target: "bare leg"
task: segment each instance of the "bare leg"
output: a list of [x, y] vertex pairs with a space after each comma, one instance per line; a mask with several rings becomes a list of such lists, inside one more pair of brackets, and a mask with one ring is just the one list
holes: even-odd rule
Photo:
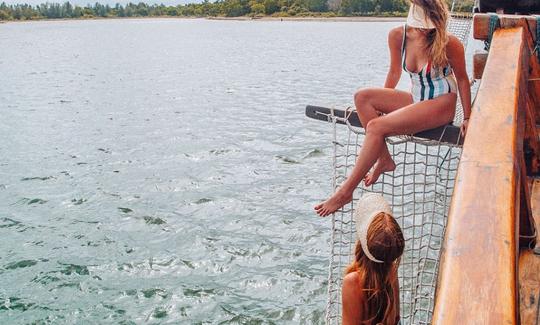
[[[362, 125], [366, 126], [373, 119], [378, 117], [378, 111], [387, 114], [413, 103], [412, 96], [410, 93], [398, 90], [386, 88], [368, 88], [359, 90], [354, 97], [356, 109]], [[375, 165], [372, 172], [366, 175], [364, 179], [365, 185], [369, 186], [376, 182], [381, 173], [395, 170], [395, 164], [385, 144], [384, 148]]]
[[435, 99], [412, 104], [388, 114], [371, 120], [367, 125], [364, 143], [352, 172], [336, 193], [326, 201], [320, 204], [315, 207], [316, 212], [321, 216], [326, 216], [334, 212], [341, 207], [352, 200], [352, 194], [360, 182], [382, 153], [385, 146], [385, 137], [388, 136], [404, 134], [413, 134], [424, 130], [431, 129], [446, 124], [452, 120], [455, 112], [456, 94], [446, 94]]

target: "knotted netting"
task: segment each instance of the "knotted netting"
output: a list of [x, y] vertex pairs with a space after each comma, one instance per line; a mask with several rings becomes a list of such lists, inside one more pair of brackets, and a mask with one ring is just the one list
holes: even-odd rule
[[[455, 126], [449, 125], [443, 128], [439, 139], [428, 139], [412, 136], [388, 137], [387, 144], [389, 151], [396, 164], [394, 172], [382, 174], [372, 187], [366, 188], [361, 184], [353, 194], [353, 201], [334, 213], [332, 217], [331, 253], [328, 282], [328, 301], [326, 311], [326, 324], [341, 324], [341, 287], [345, 268], [353, 260], [356, 241], [355, 225], [353, 217], [356, 199], [368, 191], [382, 194], [392, 206], [394, 215], [403, 232], [405, 240], [405, 250], [401, 260], [398, 276], [400, 287], [400, 307], [402, 324], [431, 324], [440, 254], [454, 182], [461, 153], [460, 138], [456, 138], [453, 142], [443, 141], [445, 131]], [[332, 123], [333, 133], [333, 189], [337, 190], [355, 164], [357, 156], [365, 138], [365, 130], [350, 123], [349, 115], [353, 113], [350, 108], [343, 114], [337, 114], [332, 109], [326, 118]], [[453, 13], [449, 23], [449, 31], [456, 36], [466, 45], [472, 21], [472, 14]], [[460, 125], [463, 117], [459, 98], [454, 125]]]
[[[341, 288], [344, 269], [352, 261], [356, 237], [353, 215], [355, 200], [366, 192], [381, 193], [391, 205], [395, 217], [402, 229], [405, 240], [405, 248], [398, 273], [400, 288], [401, 315], [403, 324], [428, 324], [431, 319], [441, 243], [443, 238], [449, 204], [451, 197], [461, 150], [460, 145], [411, 137], [392, 137], [387, 139], [388, 148], [396, 164], [394, 172], [382, 174], [377, 182], [370, 188], [358, 187], [353, 196], [353, 201], [336, 212], [332, 218], [331, 257], [328, 284], [329, 294], [325, 321], [330, 324], [339, 324], [341, 320]], [[353, 167], [365, 136], [364, 129], [352, 126], [347, 119], [330, 113], [329, 118], [332, 122], [334, 135], [333, 186], [336, 191]], [[344, 128], [339, 122], [347, 123]]]

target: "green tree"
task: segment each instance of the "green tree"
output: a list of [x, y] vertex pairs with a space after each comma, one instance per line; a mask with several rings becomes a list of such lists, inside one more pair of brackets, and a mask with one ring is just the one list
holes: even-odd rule
[[9, 20], [13, 19], [13, 18], [7, 10], [1, 9], [0, 10], [0, 20]]
[[307, 0], [306, 2], [306, 6], [308, 10], [308, 11], [317, 12], [324, 12], [328, 11], [327, 2], [326, 0]]
[[265, 13], [268, 15], [270, 15], [278, 11], [279, 11], [279, 5], [277, 0], [264, 0], [263, 4], [265, 8]]
[[264, 14], [265, 12], [265, 8], [264, 4], [258, 3], [252, 3], [250, 7], [251, 13], [256, 14]]

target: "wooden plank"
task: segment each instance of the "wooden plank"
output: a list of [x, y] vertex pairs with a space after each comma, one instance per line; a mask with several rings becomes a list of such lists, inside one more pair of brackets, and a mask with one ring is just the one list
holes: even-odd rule
[[[536, 255], [532, 249], [525, 249], [520, 252], [519, 261], [519, 304], [521, 323], [523, 325], [540, 325], [540, 255]], [[534, 177], [531, 181], [530, 192], [531, 190], [531, 208], [537, 231], [540, 229], [540, 179]]]
[[[540, 124], [540, 65], [538, 60], [538, 56], [531, 55], [529, 65], [529, 81], [528, 85], [529, 97], [528, 96], [530, 106], [535, 115], [536, 124]], [[529, 46], [533, 46], [531, 47], [534, 48], [532, 41], [531, 41]], [[536, 50], [540, 52], [540, 49]]]
[[[518, 266], [519, 274], [519, 288], [520, 320], [522, 325], [540, 325], [540, 255], [535, 255], [533, 249], [523, 249], [520, 253]], [[531, 195], [530, 200], [530, 204], [532, 213], [537, 231], [540, 229], [540, 179], [536, 178], [529, 178]]]
[[[499, 20], [501, 28], [509, 28], [521, 26], [523, 20], [527, 21], [530, 29], [534, 35], [533, 36], [535, 39], [536, 35], [536, 20], [534, 16], [526, 15], [515, 15], [499, 14]], [[489, 14], [475, 14], [473, 18], [473, 37], [478, 40], [487, 40], [489, 32]]]
[[473, 56], [473, 78], [476, 79], [481, 79], [482, 77], [486, 62], [487, 62], [488, 53], [486, 52], [482, 52], [480, 53], [475, 53]]
[[540, 325], [540, 255], [535, 255], [533, 251], [529, 249], [521, 251], [519, 259], [519, 283], [520, 305], [520, 317], [522, 325]]
[[[420, 132], [413, 135], [416, 137], [428, 140], [440, 141], [441, 143], [445, 143], [453, 145], [457, 144], [460, 145], [463, 143], [463, 139], [460, 134], [460, 128], [449, 123], [448, 125], [433, 129]], [[331, 122], [330, 116], [332, 109], [319, 106], [307, 105], [305, 111], [306, 116], [318, 120]], [[363, 127], [359, 119], [355, 110], [353, 110], [349, 116], [348, 121], [352, 126], [359, 127]], [[344, 119], [347, 114], [345, 110], [333, 109], [335, 116], [341, 118], [337, 120], [337, 124], [345, 124]]]
[[534, 221], [531, 204], [531, 192], [529, 179], [526, 174], [526, 165], [524, 162], [524, 156], [522, 152], [518, 152], [518, 159], [520, 168], [519, 205], [520, 203], [519, 222], [519, 247], [526, 248], [533, 248], [536, 244], [536, 234], [537, 228]]
[[529, 73], [522, 69], [523, 60], [528, 60], [528, 49], [524, 46], [524, 28], [499, 29], [495, 32], [483, 77], [474, 106], [459, 166], [444, 239], [432, 324], [442, 325], [459, 324], [518, 324], [519, 319], [517, 282], [518, 230], [520, 184], [519, 147], [520, 140], [518, 122], [525, 99], [526, 89], [523, 85]]
[[540, 179], [534, 178], [532, 182], [531, 191], [531, 201], [530, 199], [532, 213], [537, 231], [537, 235], [540, 230]]
[[530, 75], [531, 51], [534, 47], [525, 22], [522, 22], [524, 32], [527, 36], [523, 38], [523, 47], [525, 50], [522, 57], [520, 70], [525, 71], [524, 77], [520, 79], [517, 86], [524, 91], [519, 92], [518, 104], [521, 109], [518, 110], [518, 117], [517, 126], [518, 133], [517, 150], [518, 150], [516, 162], [519, 162], [520, 172], [520, 185], [519, 202], [520, 206], [519, 221], [519, 247], [533, 247], [536, 242], [535, 229], [534, 222], [531, 210], [530, 194], [527, 175], [538, 170], [538, 159], [540, 151], [535, 125], [535, 111], [530, 109], [528, 98], [530, 97], [528, 85], [528, 79]]

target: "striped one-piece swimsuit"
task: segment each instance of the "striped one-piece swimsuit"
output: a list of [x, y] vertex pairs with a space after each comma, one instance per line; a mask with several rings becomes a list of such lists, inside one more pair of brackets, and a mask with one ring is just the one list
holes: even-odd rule
[[411, 80], [411, 91], [414, 103], [421, 101], [432, 99], [448, 93], [457, 93], [457, 84], [452, 69], [450, 65], [440, 68], [432, 66], [430, 61], [418, 72], [412, 72], [407, 70], [406, 65], [406, 35], [407, 25], [404, 25], [403, 39], [402, 44], [402, 65], [404, 70], [409, 73]]

